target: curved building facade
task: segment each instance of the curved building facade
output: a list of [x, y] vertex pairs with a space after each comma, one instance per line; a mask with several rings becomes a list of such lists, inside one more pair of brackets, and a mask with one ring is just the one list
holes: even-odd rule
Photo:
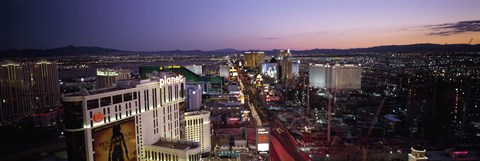
[[203, 153], [207, 153], [211, 151], [211, 130], [209, 116], [210, 118], [210, 113], [209, 111], [205, 111], [201, 111], [186, 112], [185, 115], [185, 139], [188, 140], [200, 142], [201, 146], [201, 152]]
[[64, 105], [66, 138], [68, 158], [69, 161], [92, 161], [115, 160], [141, 161], [147, 159], [146, 147], [154, 147], [163, 140], [168, 139], [180, 139], [180, 104], [184, 102], [185, 98], [185, 78], [181, 75], [170, 77], [165, 77], [155, 80], [140, 80], [125, 82], [113, 89], [96, 90], [88, 91], [84, 89], [77, 93], [67, 95], [61, 98]]

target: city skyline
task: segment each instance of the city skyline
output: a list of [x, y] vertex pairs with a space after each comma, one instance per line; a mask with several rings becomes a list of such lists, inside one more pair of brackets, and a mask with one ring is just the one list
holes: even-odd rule
[[62, 47], [67, 45], [82, 46], [95, 46], [122, 50], [139, 51], [174, 50], [212, 50], [230, 48], [241, 50], [260, 50], [277, 49], [286, 47], [296, 50], [323, 48], [336, 48], [340, 49], [357, 48], [386, 45], [397, 45], [423, 43], [445, 44], [480, 44], [479, 1], [455, 1], [447, 0], [435, 1], [431, 0], [421, 1], [377, 1], [373, 0], [360, 2], [348, 1], [303, 1], [299, 3], [291, 1], [226, 1], [207, 1], [125, 2], [125, 1], [113, 3], [109, 1], [96, 2], [60, 1], [34, 2], [1, 1], [1, 20], [3, 24], [0, 28], [0, 35], [5, 35], [0, 38], [0, 50], [37, 48], [42, 49]]
[[58, 0], [0, 0], [0, 120], [0, 149], [0, 161], [107, 161], [209, 161], [213, 160], [264, 161], [417, 161], [480, 160], [480, 0], [261, 0], [172, 0], [150, 1], [104, 0], [100, 1]]

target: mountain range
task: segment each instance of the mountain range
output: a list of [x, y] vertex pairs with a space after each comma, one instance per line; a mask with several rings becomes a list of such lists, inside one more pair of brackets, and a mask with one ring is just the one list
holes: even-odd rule
[[[6, 58], [17, 57], [42, 57], [65, 56], [77, 56], [100, 55], [131, 55], [135, 54], [144, 55], [218, 55], [223, 55], [243, 52], [243, 50], [239, 50], [228, 48], [210, 51], [194, 50], [182, 50], [160, 51], [129, 51], [96, 47], [85, 47], [67, 46], [63, 47], [50, 49], [16, 49], [0, 51], [0, 57]], [[434, 44], [412, 44], [410, 45], [397, 45], [379, 46], [364, 48], [340, 49], [322, 49], [300, 50], [292, 50], [291, 52], [295, 54], [338, 54], [361, 53], [370, 53], [375, 52], [379, 53], [390, 52], [398, 53], [421, 52], [480, 52], [480, 44], [473, 45], [463, 44], [450, 44], [446, 45]], [[272, 50], [262, 50], [268, 55], [279, 53], [277, 48]]]

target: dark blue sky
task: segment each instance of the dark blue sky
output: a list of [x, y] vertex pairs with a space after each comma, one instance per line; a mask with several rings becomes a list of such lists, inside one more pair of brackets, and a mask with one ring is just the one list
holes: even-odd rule
[[315, 0], [298, 1], [208, 0], [144, 1], [104, 0], [92, 1], [42, 0], [40, 1], [0, 1], [0, 49], [52, 48], [70, 45], [81, 46], [94, 46], [127, 50], [142, 50], [146, 51], [159, 50], [192, 49], [211, 50], [224, 48], [255, 49], [289, 48], [296, 49], [327, 48], [349, 48], [391, 44], [432, 43], [466, 43], [473, 37], [475, 43], [480, 42], [479, 31], [452, 32], [446, 35], [431, 34], [434, 30], [427, 25], [441, 25], [447, 23], [455, 24], [461, 21], [472, 21], [480, 19], [480, 1], [468, 0], [367, 0], [361, 2], [354, 0], [327, 1]]

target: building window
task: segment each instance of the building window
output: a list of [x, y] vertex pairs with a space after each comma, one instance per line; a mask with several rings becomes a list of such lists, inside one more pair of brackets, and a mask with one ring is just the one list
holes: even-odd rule
[[112, 104], [111, 103], [111, 97], [104, 97], [100, 99], [101, 108], [102, 107]]
[[185, 94], [184, 96], [184, 84], [183, 83], [180, 84], [181, 86], [180, 90], [181, 98], [184, 98]]
[[123, 102], [122, 99], [122, 95], [120, 94], [121, 95], [116, 95], [112, 97], [113, 101], [113, 104], [115, 104]]
[[132, 93], [126, 93], [124, 94], [123, 95], [123, 99], [124, 101], [128, 101], [132, 100]]
[[88, 100], [87, 103], [87, 109], [92, 109], [100, 107], [99, 106], [98, 99], [94, 99], [92, 100]]
[[166, 100], [166, 87], [163, 87], [163, 102], [167, 101]]
[[169, 88], [169, 93], [168, 91], [169, 97], [169, 101], [172, 101], [173, 96], [172, 87], [172, 86], [167, 87]]

